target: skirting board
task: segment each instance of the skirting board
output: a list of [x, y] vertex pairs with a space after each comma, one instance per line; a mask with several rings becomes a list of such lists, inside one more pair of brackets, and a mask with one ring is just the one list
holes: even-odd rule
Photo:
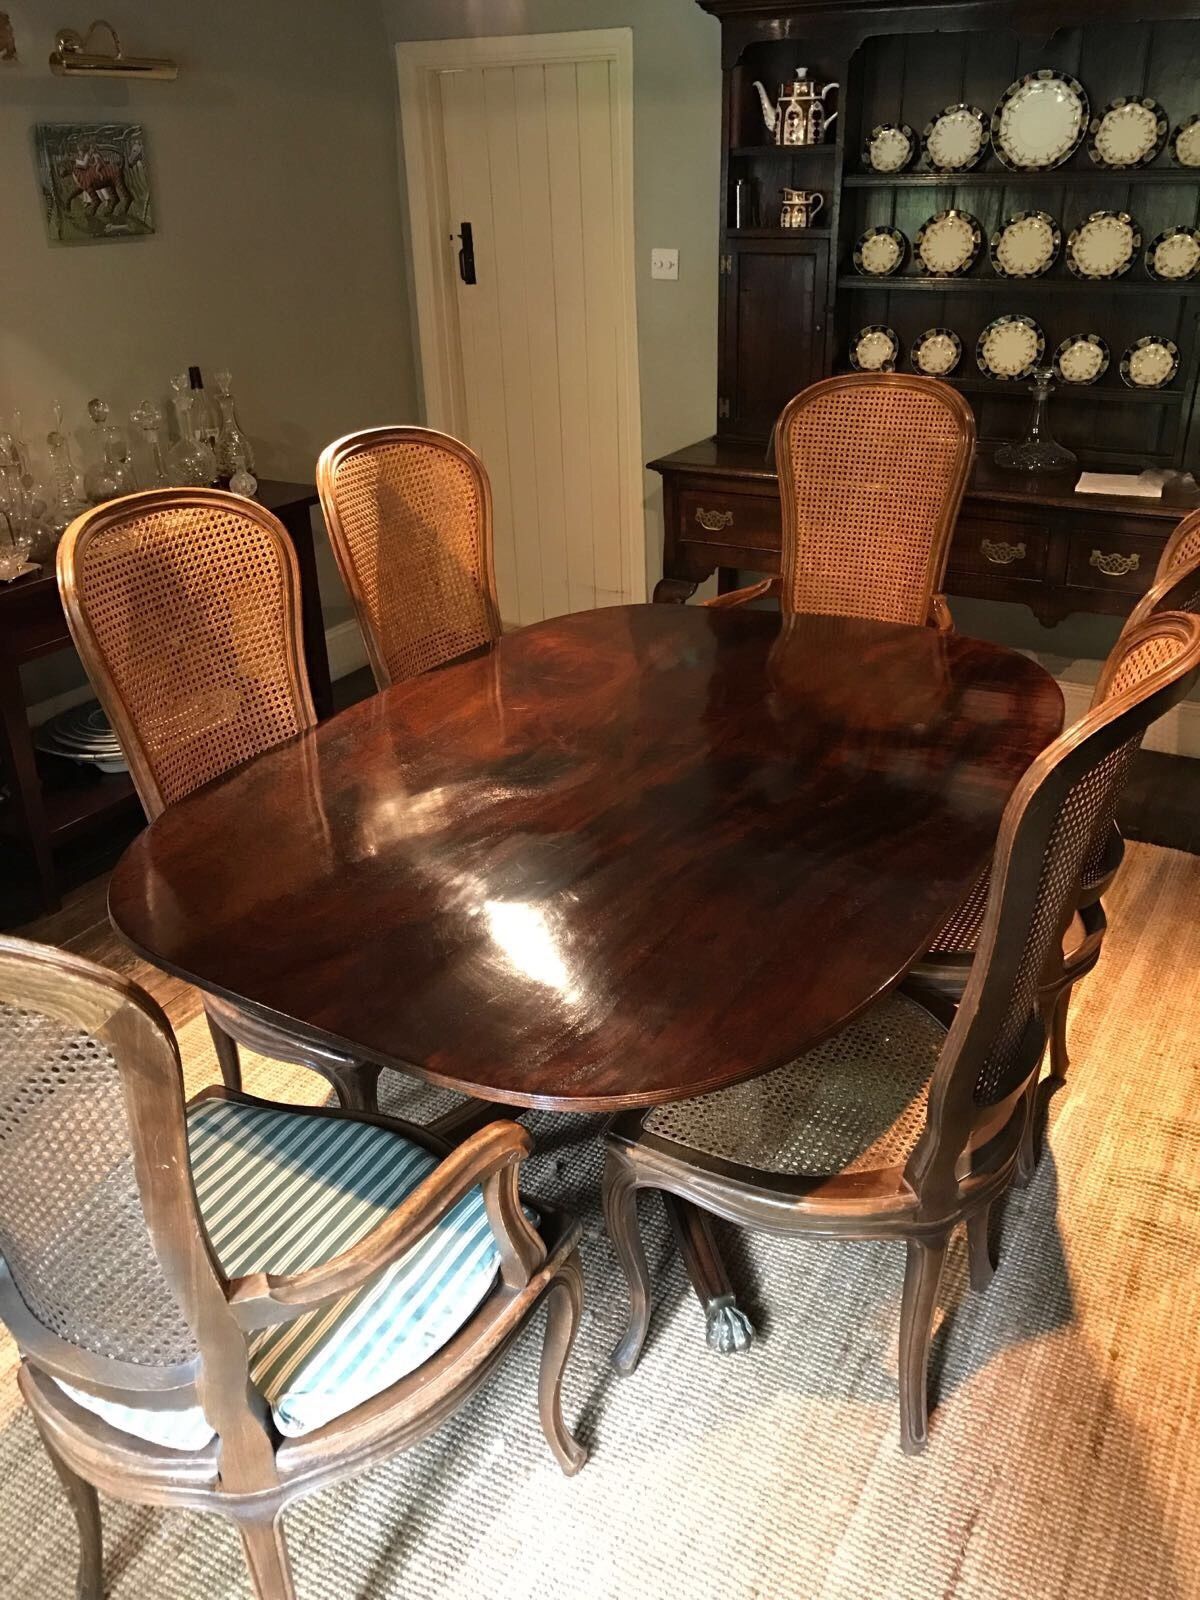
[[[1200, 759], [1200, 700], [1186, 700], [1161, 719], [1146, 735], [1145, 748]], [[326, 637], [332, 679], [340, 679], [367, 665], [365, 648], [357, 624], [351, 619], [328, 627]], [[62, 711], [92, 698], [90, 686], [84, 684], [29, 707], [30, 722], [37, 724]], [[1083, 715], [1088, 708], [1092, 691], [1090, 684], [1059, 678], [1064, 697], [1068, 724]]]

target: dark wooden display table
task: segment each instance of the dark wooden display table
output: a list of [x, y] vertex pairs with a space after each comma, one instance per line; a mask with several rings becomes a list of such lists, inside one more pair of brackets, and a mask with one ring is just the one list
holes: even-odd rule
[[[128, 775], [105, 775], [53, 757], [36, 758], [20, 674], [21, 665], [73, 646], [61, 605], [52, 563], [41, 572], [0, 586], [0, 764], [11, 795], [0, 808], [0, 829], [27, 849], [33, 861], [44, 908], [51, 909], [59, 903], [54, 849], [138, 807]], [[292, 540], [300, 566], [305, 658], [315, 707], [320, 718], [332, 713], [332, 694], [310, 517], [318, 496], [313, 485], [263, 479], [255, 497], [278, 517]]]
[[500, 1103], [584, 1111], [659, 1104], [748, 1078], [792, 1059], [868, 1005], [913, 966], [988, 860], [1005, 803], [1026, 768], [1061, 728], [1064, 701], [1054, 679], [1022, 655], [966, 636], [843, 617], [787, 618], [746, 610], [630, 606], [554, 618], [502, 638], [488, 655], [395, 685], [169, 807], [130, 846], [110, 880], [109, 909], [116, 930], [147, 959], [206, 991], [267, 1015], [294, 1035]]
[[[1123, 615], [1150, 585], [1163, 546], [1179, 519], [1200, 503], [1197, 491], [1167, 491], [1161, 500], [1075, 494], [1076, 471], [1033, 478], [995, 468], [989, 450], [978, 454], [951, 548], [945, 588], [952, 595], [1024, 603], [1048, 627], [1075, 611]], [[663, 477], [665, 523], [664, 576], [655, 589], [656, 602], [683, 602], [713, 572], [747, 571], [775, 575], [780, 571], [780, 509], [775, 468], [762, 446], [712, 438], [649, 463]]]

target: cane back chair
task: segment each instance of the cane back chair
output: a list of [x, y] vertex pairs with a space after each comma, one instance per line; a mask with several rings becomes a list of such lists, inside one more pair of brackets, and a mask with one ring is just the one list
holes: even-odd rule
[[[182, 488], [139, 492], [84, 512], [67, 530], [57, 552], [58, 581], [68, 625], [88, 675], [129, 763], [131, 776], [148, 819], [241, 762], [317, 725], [301, 653], [300, 585], [296, 556], [286, 533], [271, 512], [251, 501], [219, 490]], [[282, 1061], [314, 1068], [334, 1084], [342, 1104], [373, 1108], [379, 1071], [339, 1053], [299, 1044], [265, 1019], [225, 1001], [206, 996], [204, 1005], [222, 1075], [229, 1088], [241, 1088], [238, 1044]]]
[[582, 1309], [577, 1225], [542, 1207], [527, 1216], [518, 1191], [519, 1169], [532, 1141], [517, 1123], [493, 1122], [453, 1149], [424, 1130], [368, 1114], [277, 1105], [213, 1087], [185, 1106], [179, 1052], [164, 1015], [133, 983], [68, 954], [0, 937], [0, 1314], [20, 1348], [19, 1386], [77, 1517], [81, 1544], [79, 1600], [102, 1600], [102, 1548], [97, 1490], [137, 1503], [220, 1512], [237, 1524], [258, 1600], [295, 1600], [281, 1514], [291, 1501], [384, 1460], [433, 1431], [481, 1385], [543, 1300], [548, 1310], [539, 1389], [542, 1428], [562, 1469], [573, 1474], [586, 1457], [563, 1423], [559, 1389]]
[[1014, 1177], [1047, 1035], [1039, 995], [1042, 975], [1071, 913], [1073, 892], [1116, 766], [1149, 723], [1184, 696], [1200, 675], [1200, 618], [1167, 612], [1127, 635], [1113, 669], [1110, 696], [1037, 758], [1013, 794], [1002, 819], [975, 961], [959, 1006], [932, 995], [892, 994], [796, 1062], [731, 1089], [618, 1118], [608, 1135], [604, 1195], [607, 1226], [630, 1288], [631, 1323], [613, 1358], [620, 1372], [633, 1370], [649, 1323], [649, 1276], [637, 1223], [636, 1190], [649, 1187], [686, 1200], [730, 1221], [780, 1234], [905, 1238], [907, 1255], [900, 1328], [901, 1443], [907, 1452], [923, 1446], [927, 1427], [926, 1366], [939, 1276], [949, 1236], [958, 1223], [966, 1223], [973, 1287], [984, 1288], [992, 1271], [987, 1249], [987, 1212]]
[[[1061, 962], [1048, 974], [1042, 997], [1050, 1027], [1050, 1072], [1059, 1083], [1065, 1079], [1070, 1063], [1067, 1034], [1070, 1001], [1075, 985], [1097, 965], [1108, 924], [1102, 900], [1123, 860], [1124, 842], [1116, 821], [1116, 812], [1141, 739], [1134, 740], [1116, 769], [1086, 858], [1075, 902], [1075, 914], [1063, 938]], [[1154, 585], [1135, 606], [1098, 679], [1091, 704], [1093, 710], [1111, 695], [1123, 655], [1125, 638], [1155, 616], [1166, 611], [1200, 614], [1200, 524], [1197, 520], [1194, 553], [1172, 565], [1164, 558]], [[972, 960], [987, 900], [988, 878], [984, 872], [966, 900], [941, 931], [932, 949], [913, 974], [953, 997], [961, 993]], [[1186, 532], [1186, 520], [1179, 531]]]
[[1186, 515], [1176, 528], [1165, 546], [1155, 574], [1155, 585], [1159, 584], [1176, 566], [1190, 565], [1200, 558], [1200, 508]]
[[382, 688], [488, 646], [501, 632], [493, 566], [493, 520], [490, 482], [482, 462], [468, 446], [450, 436], [423, 427], [370, 428], [330, 444], [318, 461], [317, 487], [332, 547], [355, 607], [376, 682]]
[[735, 605], [767, 592], [778, 592], [783, 613], [841, 614], [950, 628], [950, 613], [941, 589], [951, 540], [970, 469], [975, 441], [975, 417], [967, 400], [949, 385], [922, 376], [864, 373], [832, 377], [811, 385], [788, 402], [776, 424], [774, 443], [782, 513], [782, 572], [780, 580], [767, 580], [719, 598], [718, 606]]

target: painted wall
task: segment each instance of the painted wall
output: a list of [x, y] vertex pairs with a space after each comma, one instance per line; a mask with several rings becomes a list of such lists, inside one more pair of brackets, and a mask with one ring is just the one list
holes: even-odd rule
[[[413, 418], [415, 406], [394, 131], [394, 75], [376, 0], [297, 6], [288, 0], [159, 0], [151, 7], [122, 0], [100, 7], [121, 33], [126, 52], [172, 55], [181, 66], [174, 83], [55, 79], [46, 63], [56, 30], [67, 22], [84, 24], [92, 12], [44, 0], [4, 0], [14, 25], [21, 63], [0, 67], [0, 418], [19, 407], [30, 440], [44, 442], [53, 400], [62, 400], [70, 425], [83, 432], [87, 398], [100, 394], [123, 419], [144, 396], [165, 397], [170, 373], [195, 362], [207, 372], [230, 367], [243, 421], [255, 444], [260, 475], [312, 481], [317, 454], [328, 440], [357, 426]], [[158, 230], [151, 238], [74, 246], [48, 243], [35, 171], [31, 128], [39, 121], [136, 120], [144, 124]], [[328, 556], [321, 581], [331, 622], [350, 614]]]
[[[715, 426], [721, 79], [719, 25], [690, 0], [403, 0], [381, 0], [389, 41], [557, 32], [629, 26], [633, 29], [635, 225], [643, 461], [711, 435]], [[662, 532], [661, 479], [646, 473], [647, 578], [651, 586], [661, 574]], [[652, 281], [649, 274], [650, 252], [655, 246], [678, 247], [681, 257], [679, 282]]]

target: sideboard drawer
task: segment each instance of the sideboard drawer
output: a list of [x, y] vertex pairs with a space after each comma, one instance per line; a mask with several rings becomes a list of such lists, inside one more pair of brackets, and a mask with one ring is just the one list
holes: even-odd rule
[[956, 577], [1012, 580], [1040, 583], [1044, 577], [1049, 537], [1047, 528], [1022, 521], [960, 517], [953, 536], [948, 563], [948, 573]]
[[1150, 587], [1165, 541], [1122, 532], [1073, 532], [1070, 538], [1066, 582], [1072, 587], [1139, 595]]
[[683, 542], [740, 547], [749, 550], [781, 551], [781, 511], [777, 496], [734, 494], [718, 490], [684, 490], [679, 497], [680, 519], [679, 537]]

